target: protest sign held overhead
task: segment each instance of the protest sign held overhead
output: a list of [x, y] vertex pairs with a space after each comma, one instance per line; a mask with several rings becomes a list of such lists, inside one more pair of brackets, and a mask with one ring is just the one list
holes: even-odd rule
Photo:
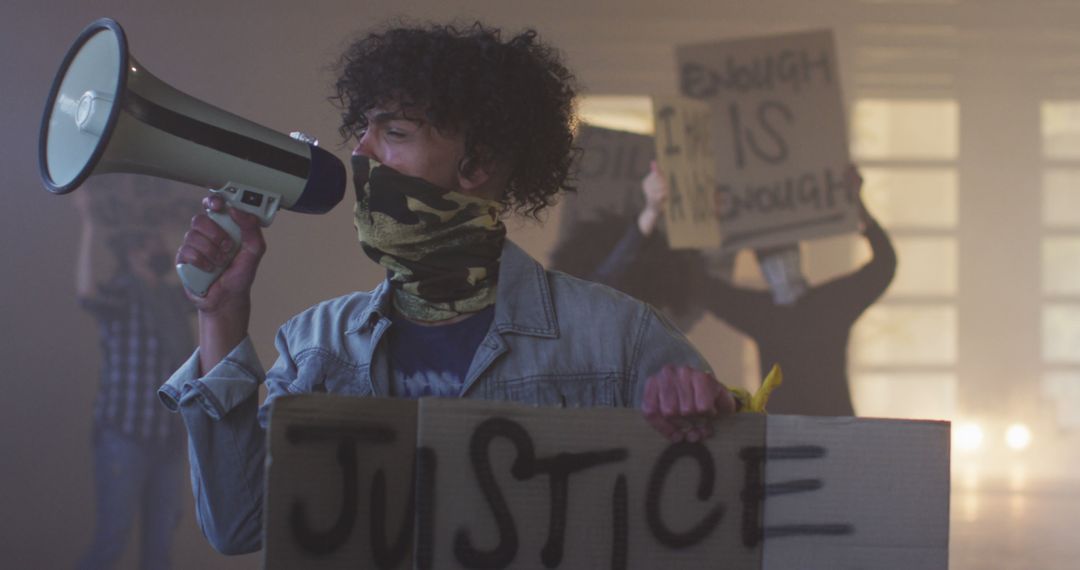
[[126, 174], [107, 174], [91, 178], [85, 184], [90, 191], [90, 213], [98, 227], [115, 231], [164, 231], [182, 234], [187, 228], [192, 217], [202, 211], [199, 189], [190, 185], [150, 176]]
[[158, 235], [170, 248], [181, 242], [193, 216], [202, 212], [199, 188], [190, 185], [156, 177], [131, 174], [114, 173], [91, 177], [79, 191], [81, 200], [85, 201], [86, 214], [95, 228], [90, 246], [93, 263], [103, 275], [113, 272], [117, 261], [113, 255], [107, 253], [112, 243], [121, 236], [135, 233]]
[[838, 65], [831, 31], [818, 31], [682, 46], [676, 49], [681, 94], [708, 102], [712, 106], [717, 179], [716, 208], [724, 249], [732, 250], [782, 244], [851, 231], [858, 226], [855, 190], [846, 186], [844, 174], [849, 160]]
[[665, 211], [666, 234], [671, 248], [714, 248], [721, 242], [715, 215], [714, 196], [716, 185], [715, 162], [711, 144], [711, 112], [708, 104], [683, 97], [653, 97], [653, 105], [657, 162], [668, 184], [669, 199]]
[[577, 163], [577, 192], [569, 193], [562, 198], [559, 238], [560, 242], [571, 234], [576, 224], [595, 220], [605, 213], [631, 220], [644, 205], [641, 193], [641, 181], [649, 173], [651, 161], [655, 158], [653, 137], [630, 132], [608, 129], [585, 124], [580, 124], [574, 145], [582, 150]]
[[270, 425], [264, 546], [266, 569], [384, 568], [494, 568], [635, 569], [716, 567], [765, 570], [855, 568], [944, 570], [948, 561], [949, 425], [941, 422], [739, 414], [717, 421], [714, 436], [703, 443], [671, 443], [654, 431], [636, 410], [612, 408], [576, 409], [539, 408], [494, 402], [447, 399], [396, 400], [309, 395], [276, 399]]

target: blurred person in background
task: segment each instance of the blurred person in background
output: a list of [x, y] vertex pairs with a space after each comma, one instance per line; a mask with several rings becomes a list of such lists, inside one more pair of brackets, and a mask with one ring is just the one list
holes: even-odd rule
[[[82, 219], [82, 235], [76, 263], [76, 292], [80, 306], [97, 320], [102, 356], [99, 388], [94, 408], [92, 433], [96, 506], [94, 539], [77, 567], [81, 569], [113, 568], [126, 549], [135, 519], [140, 521], [139, 569], [169, 569], [171, 542], [181, 514], [186, 465], [183, 424], [160, 404], [156, 389], [186, 358], [194, 346], [190, 319], [193, 312], [173, 274], [173, 256], [159, 233], [150, 229], [122, 229], [100, 228], [91, 207], [90, 194], [101, 187], [81, 189], [74, 197]], [[111, 230], [104, 238], [117, 267], [109, 278], [99, 281], [92, 258], [93, 245], [101, 230]], [[136, 183], [133, 176], [109, 177], [115, 183]]]
[[799, 243], [759, 249], [754, 252], [769, 290], [740, 287], [731, 283], [735, 255], [704, 254], [694, 249], [671, 249], [658, 223], [662, 219], [669, 192], [665, 178], [653, 162], [651, 171], [641, 182], [646, 205], [632, 221], [614, 214], [603, 215], [596, 221], [582, 222], [552, 254], [551, 268], [614, 287], [658, 307], [684, 331], [689, 331], [707, 310], [753, 340], [757, 346], [762, 375], [778, 363], [784, 371], [784, 386], [770, 395], [768, 410], [773, 413], [830, 416], [854, 416], [847, 376], [847, 346], [851, 328], [864, 311], [881, 296], [894, 277], [897, 261], [895, 251], [886, 233], [864, 206], [861, 196], [862, 178], [854, 165], [846, 173], [847, 183], [857, 197], [861, 222], [860, 233], [870, 242], [873, 258], [857, 270], [812, 286], [803, 275]]

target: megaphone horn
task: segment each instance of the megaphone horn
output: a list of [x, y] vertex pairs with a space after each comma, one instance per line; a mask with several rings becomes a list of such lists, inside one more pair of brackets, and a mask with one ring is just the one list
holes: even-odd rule
[[[122, 172], [157, 176], [201, 186], [221, 195], [231, 207], [252, 212], [267, 226], [279, 208], [306, 213], [326, 213], [344, 197], [346, 174], [341, 161], [309, 140], [299, 140], [240, 117], [185, 94], [152, 75], [130, 54], [125, 33], [116, 21], [103, 17], [84, 29], [67, 52], [52, 85], [42, 121], [39, 142], [40, 173], [46, 189], [58, 195], [74, 191], [91, 175]], [[210, 273], [185, 264], [177, 267], [185, 286], [197, 295], [203, 295], [222, 270]], [[239, 229], [227, 214], [209, 214], [239, 243]]]

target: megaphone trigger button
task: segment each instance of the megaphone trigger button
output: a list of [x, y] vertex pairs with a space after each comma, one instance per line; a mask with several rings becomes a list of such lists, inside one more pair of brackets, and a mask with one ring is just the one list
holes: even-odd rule
[[262, 206], [263, 195], [246, 189], [241, 196], [241, 203], [255, 207], [259, 207]]

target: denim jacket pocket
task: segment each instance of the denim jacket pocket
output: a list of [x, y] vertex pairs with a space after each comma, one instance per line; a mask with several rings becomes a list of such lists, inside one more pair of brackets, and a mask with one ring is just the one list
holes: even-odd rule
[[618, 407], [624, 405], [621, 388], [622, 383], [619, 375], [615, 373], [591, 373], [593, 374], [538, 375], [492, 382], [492, 399], [515, 401], [538, 406], [557, 407]]
[[316, 393], [326, 393], [355, 396], [369, 396], [373, 393], [367, 373], [367, 367], [345, 360], [321, 348], [317, 348], [306, 352], [297, 357], [297, 377], [288, 387], [288, 391], [293, 394]]

